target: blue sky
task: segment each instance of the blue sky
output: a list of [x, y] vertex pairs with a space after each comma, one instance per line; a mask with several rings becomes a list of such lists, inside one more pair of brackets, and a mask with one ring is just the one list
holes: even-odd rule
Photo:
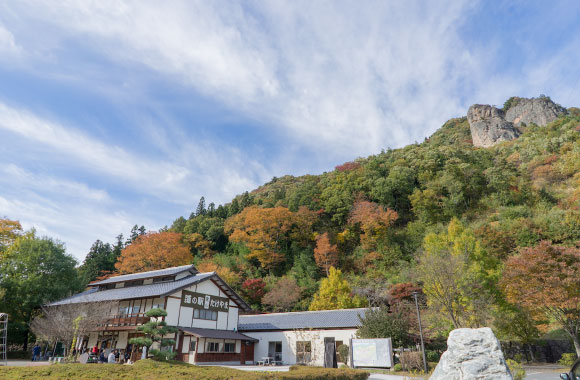
[[153, 230], [169, 224], [178, 216], [190, 214], [203, 194], [208, 202], [226, 203], [235, 195], [254, 188], [276, 176], [323, 173], [346, 161], [425, 139], [449, 118], [465, 115], [470, 103], [502, 104], [510, 95], [529, 96], [548, 95], [564, 106], [580, 106], [580, 4], [574, 1], [453, 1], [446, 3], [422, 1], [125, 1], [8, 1], [0, 2], [0, 216], [20, 220], [24, 227], [64, 241], [69, 252], [81, 260], [96, 239], [111, 241], [137, 223]]

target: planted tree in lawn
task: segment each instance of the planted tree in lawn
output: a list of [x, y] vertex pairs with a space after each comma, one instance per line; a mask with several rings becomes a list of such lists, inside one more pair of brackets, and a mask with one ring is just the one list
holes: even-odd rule
[[501, 283], [505, 290], [508, 301], [529, 311], [537, 319], [543, 319], [547, 318], [557, 322], [572, 339], [577, 353], [580, 357], [580, 341], [578, 335], [580, 331], [580, 249], [553, 245], [549, 242], [544, 241], [535, 247], [522, 249], [519, 255], [510, 257], [506, 262]]
[[[176, 333], [178, 330], [174, 327], [169, 326], [160, 318], [168, 316], [165, 310], [158, 308], [153, 308], [144, 314], [152, 320], [136, 328], [145, 335], [144, 337], [132, 338], [129, 343], [142, 347], [146, 347], [147, 353], [152, 355], [156, 360], [172, 360], [177, 353], [162, 349], [165, 347], [173, 346], [176, 342], [172, 339], [163, 338], [168, 334]], [[154, 343], [159, 343], [160, 349], [150, 349]]]

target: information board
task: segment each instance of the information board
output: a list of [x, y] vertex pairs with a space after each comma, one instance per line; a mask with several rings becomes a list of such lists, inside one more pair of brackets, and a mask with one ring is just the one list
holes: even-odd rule
[[393, 354], [391, 338], [385, 338], [383, 339], [351, 339], [351, 360], [353, 368], [360, 367], [365, 367], [388, 368], [392, 367], [393, 363]]
[[187, 291], [183, 290], [182, 293], [181, 302], [181, 306], [194, 308], [197, 309], [203, 309], [215, 311], [220, 311], [227, 312], [229, 309], [229, 300], [228, 298]]

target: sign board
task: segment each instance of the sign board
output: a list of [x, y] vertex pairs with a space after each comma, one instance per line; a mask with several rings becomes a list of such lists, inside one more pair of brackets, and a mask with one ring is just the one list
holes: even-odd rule
[[229, 300], [228, 298], [187, 291], [183, 290], [181, 300], [181, 306], [186, 307], [190, 307], [196, 309], [203, 309], [215, 311], [219, 311], [228, 312], [229, 308]]
[[384, 339], [351, 339], [351, 361], [353, 368], [361, 367], [391, 368], [393, 365], [393, 351], [391, 338], [386, 338]]

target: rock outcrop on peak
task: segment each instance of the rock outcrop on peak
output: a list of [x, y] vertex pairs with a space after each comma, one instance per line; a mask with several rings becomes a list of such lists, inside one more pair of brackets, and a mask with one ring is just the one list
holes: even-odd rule
[[555, 103], [549, 98], [549, 97], [529, 98], [513, 98], [514, 105], [513, 105], [505, 112], [505, 119], [517, 126], [521, 125], [523, 123], [527, 125], [533, 123], [540, 126], [545, 125], [553, 121], [566, 112], [566, 109]]
[[450, 334], [448, 340], [448, 348], [443, 354], [438, 364], [429, 380], [512, 380], [513, 378], [508, 368], [500, 346], [499, 340], [495, 336], [490, 328], [483, 328], [475, 329], [464, 328], [453, 330]]
[[542, 96], [538, 98], [526, 98], [512, 97], [507, 103], [509, 106], [506, 112], [494, 106], [477, 104], [473, 105], [469, 108], [467, 116], [470, 126], [473, 144], [477, 147], [490, 147], [504, 141], [509, 141], [518, 137], [521, 133], [517, 127], [523, 124], [527, 125], [533, 123], [539, 126], [543, 126], [553, 121], [566, 112], [566, 109], [552, 101], [549, 97]]
[[500, 142], [513, 140], [520, 135], [520, 131], [510, 122], [505, 120], [505, 116], [502, 110], [489, 105], [485, 105], [475, 104], [470, 107], [468, 111], [467, 116], [470, 126], [473, 144], [478, 147], [490, 147]]

